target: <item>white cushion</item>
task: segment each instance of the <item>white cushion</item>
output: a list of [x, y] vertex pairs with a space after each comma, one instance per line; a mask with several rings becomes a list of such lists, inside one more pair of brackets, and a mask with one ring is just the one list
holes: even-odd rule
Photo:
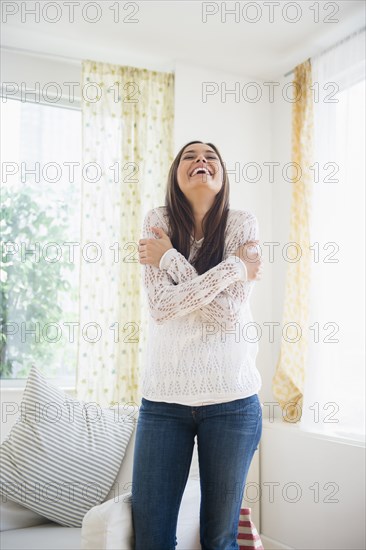
[[51, 520], [68, 527], [81, 527], [83, 517], [90, 508], [103, 502], [111, 487], [120, 468], [128, 442], [135, 427], [135, 418], [128, 416], [122, 418], [112, 409], [101, 408], [97, 404], [78, 401], [50, 384], [40, 371], [33, 366], [27, 380], [21, 405], [21, 415], [0, 447], [1, 462], [0, 481], [0, 493], [19, 504], [29, 508]]
[[[94, 507], [85, 515], [82, 523], [81, 550], [134, 550], [134, 538], [131, 499], [131, 491]], [[177, 550], [201, 550], [199, 539], [199, 522], [200, 488], [199, 480], [188, 478], [180, 508], [177, 529]], [[148, 540], [145, 548], [148, 550]]]
[[106, 549], [111, 550], [125, 550], [129, 549], [134, 550], [134, 536], [132, 519], [131, 498], [131, 492], [118, 496], [114, 499], [109, 500], [89, 510], [84, 517], [82, 524], [81, 547], [82, 550], [102, 550]]

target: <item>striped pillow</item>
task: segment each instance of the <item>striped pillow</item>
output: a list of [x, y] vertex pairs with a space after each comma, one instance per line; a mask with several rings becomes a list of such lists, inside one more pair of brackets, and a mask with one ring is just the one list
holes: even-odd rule
[[117, 475], [129, 441], [135, 426], [134, 419], [128, 416], [118, 416], [116, 410], [100, 407], [94, 402], [77, 401], [49, 383], [40, 371], [32, 366], [24, 391], [21, 407], [21, 413], [8, 436], [0, 446], [0, 492], [3, 498], [8, 498], [64, 526], [71, 527], [81, 527], [83, 518], [89, 509], [103, 502]]
[[251, 520], [251, 508], [241, 508], [240, 512], [237, 542], [240, 550], [246, 550], [251, 549], [260, 550], [264, 550], [260, 537], [254, 524]]

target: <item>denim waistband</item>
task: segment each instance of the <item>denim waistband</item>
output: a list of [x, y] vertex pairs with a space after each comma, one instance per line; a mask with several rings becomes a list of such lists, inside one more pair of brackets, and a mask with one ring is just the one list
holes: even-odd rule
[[258, 394], [255, 394], [250, 396], [227, 402], [214, 404], [210, 404], [198, 406], [192, 406], [160, 401], [153, 401], [142, 397], [141, 404], [141, 410], [153, 410], [162, 414], [173, 414], [180, 416], [191, 415], [193, 411], [205, 413], [205, 415], [216, 414], [219, 412], [239, 412], [245, 410], [249, 406], [257, 405], [261, 409], [261, 405]]

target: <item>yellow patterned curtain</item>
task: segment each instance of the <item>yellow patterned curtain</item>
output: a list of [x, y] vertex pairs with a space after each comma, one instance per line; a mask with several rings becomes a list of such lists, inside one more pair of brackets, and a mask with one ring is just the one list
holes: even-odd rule
[[[290, 228], [290, 236], [289, 241], [296, 244], [290, 249], [286, 277], [285, 297], [282, 328], [283, 332], [279, 357], [272, 383], [273, 392], [281, 407], [283, 421], [296, 422], [300, 420], [302, 412], [303, 395], [305, 368], [308, 344], [308, 324], [310, 269], [310, 238], [309, 234], [312, 187], [312, 173], [310, 168], [313, 163], [313, 105], [311, 67], [309, 60], [295, 68], [294, 85], [296, 100], [293, 104], [292, 123], [292, 162], [302, 170], [295, 170], [292, 180], [292, 194]], [[297, 254], [301, 255], [301, 260], [295, 261]]]
[[147, 210], [164, 203], [165, 187], [169, 168], [173, 159], [174, 85], [174, 74], [85, 60], [82, 64], [83, 170], [81, 200], [82, 207], [81, 226], [80, 298], [77, 376], [77, 395], [80, 400], [93, 401], [102, 406], [131, 402], [138, 404], [141, 397], [138, 386], [141, 367], [145, 357], [148, 317], [143, 294], [141, 266], [138, 261], [138, 242], [142, 235], [142, 221]]

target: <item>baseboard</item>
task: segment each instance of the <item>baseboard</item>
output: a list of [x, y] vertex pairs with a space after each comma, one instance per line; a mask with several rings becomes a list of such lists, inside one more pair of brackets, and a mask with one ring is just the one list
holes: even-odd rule
[[270, 538], [260, 533], [260, 537], [262, 541], [264, 549], [267, 550], [293, 550], [292, 548]]

